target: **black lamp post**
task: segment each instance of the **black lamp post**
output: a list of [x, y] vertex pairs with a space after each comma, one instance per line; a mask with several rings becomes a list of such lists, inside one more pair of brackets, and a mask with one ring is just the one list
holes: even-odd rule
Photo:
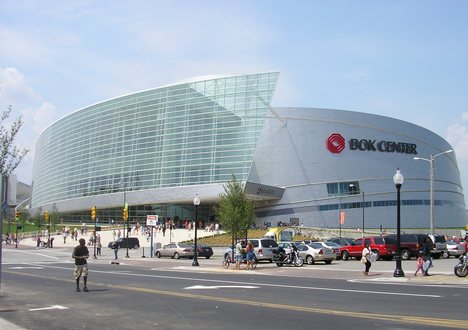
[[199, 266], [198, 259], [198, 255], [197, 238], [197, 234], [198, 222], [197, 215], [198, 207], [200, 203], [200, 198], [199, 200], [198, 196], [195, 196], [194, 200], [193, 198], [193, 203], [195, 207], [195, 227], [194, 246], [194, 257], [193, 261], [192, 266]]
[[405, 277], [402, 267], [401, 262], [401, 257], [400, 234], [400, 206], [401, 202], [400, 197], [400, 191], [404, 178], [399, 169], [398, 168], [393, 178], [393, 180], [397, 190], [397, 254], [395, 258], [396, 260], [396, 267], [394, 272], [393, 277]]

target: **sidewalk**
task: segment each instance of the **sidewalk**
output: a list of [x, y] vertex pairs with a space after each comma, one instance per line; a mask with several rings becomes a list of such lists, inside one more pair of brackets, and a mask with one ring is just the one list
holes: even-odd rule
[[[174, 230], [166, 230], [165, 235], [161, 232], [153, 232], [153, 247], [157, 244], [165, 245], [171, 242], [179, 242], [194, 239], [194, 230], [189, 230], [178, 228]], [[54, 237], [53, 246], [55, 248], [62, 248], [66, 247], [73, 248], [77, 245], [80, 238], [84, 238], [88, 242], [92, 234], [94, 228], [90, 226], [87, 227], [87, 232], [82, 235], [79, 230], [78, 241], [72, 240], [70, 234], [67, 238], [65, 243], [61, 235], [50, 235]], [[113, 229], [108, 229], [98, 232], [101, 238], [102, 249], [107, 248], [109, 243], [114, 240], [112, 231], [120, 229], [122, 235], [125, 233], [122, 227], [113, 226]], [[140, 247], [149, 248], [151, 243], [151, 239], [147, 240], [146, 236], [140, 232], [137, 234], [129, 233], [128, 237], [137, 237], [140, 243]], [[25, 246], [36, 247], [37, 244], [35, 238], [27, 238], [20, 241], [19, 245]], [[213, 236], [214, 232], [207, 232], [204, 230], [198, 230], [197, 235], [198, 238], [209, 236]], [[219, 231], [220, 234], [225, 232]]]

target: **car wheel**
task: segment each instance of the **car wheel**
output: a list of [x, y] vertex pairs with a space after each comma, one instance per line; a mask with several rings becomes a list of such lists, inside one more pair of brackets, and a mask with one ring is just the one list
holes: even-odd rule
[[349, 252], [347, 251], [343, 251], [341, 257], [344, 261], [348, 261], [349, 259]]
[[180, 256], [176, 251], [174, 254], [174, 258], [177, 259], [181, 258], [180, 257]]
[[138, 243], [137, 245], [136, 243], [133, 247], [134, 249], [138, 249], [139, 247]]
[[282, 267], [284, 265], [281, 263], [276, 263], [278, 267]]
[[411, 256], [411, 255], [409, 251], [405, 249], [405, 251], [404, 249], [401, 253], [401, 258], [404, 260], [410, 260]]
[[315, 262], [314, 258], [310, 255], [307, 255], [306, 259], [306, 263], [310, 265], [313, 265]]
[[332, 260], [325, 260], [325, 264], [331, 264], [332, 262]]
[[450, 253], [449, 255], [448, 251], [444, 251], [442, 255], [442, 256], [444, 259], [448, 259], [450, 257]]
[[210, 259], [210, 256], [206, 256], [206, 259]]
[[157, 257], [155, 258], [160, 258], [161, 256], [160, 252], [158, 250], [155, 255]]

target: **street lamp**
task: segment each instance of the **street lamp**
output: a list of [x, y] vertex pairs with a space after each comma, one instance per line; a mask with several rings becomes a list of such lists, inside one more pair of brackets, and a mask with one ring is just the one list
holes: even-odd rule
[[400, 234], [400, 207], [401, 203], [400, 198], [400, 191], [404, 178], [399, 169], [397, 169], [397, 170], [394, 176], [393, 175], [393, 180], [397, 190], [397, 254], [395, 258], [396, 260], [396, 268], [394, 272], [393, 277], [405, 277], [403, 270], [401, 266], [401, 257]]
[[198, 256], [197, 237], [197, 232], [198, 224], [197, 215], [198, 207], [200, 204], [200, 200], [197, 195], [196, 195], [194, 199], [193, 198], [193, 203], [195, 207], [195, 227], [194, 246], [194, 257], [193, 261], [192, 266], [199, 266], [198, 260]]
[[453, 152], [453, 150], [451, 149], [446, 151], [439, 153], [435, 155], [431, 155], [430, 159], [425, 158], [421, 157], [415, 157], [412, 159], [417, 160], [423, 160], [429, 162], [430, 166], [430, 230], [431, 234], [434, 234], [434, 162], [435, 158], [441, 155]]

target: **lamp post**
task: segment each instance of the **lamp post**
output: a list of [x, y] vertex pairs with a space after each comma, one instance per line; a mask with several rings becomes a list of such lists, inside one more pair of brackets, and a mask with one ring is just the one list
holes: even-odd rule
[[393, 277], [405, 277], [403, 270], [401, 266], [401, 257], [400, 234], [400, 207], [401, 203], [400, 198], [400, 191], [404, 178], [399, 169], [398, 168], [393, 178], [394, 183], [397, 190], [397, 254], [395, 258], [396, 260], [396, 267], [394, 272]]
[[433, 155], [431, 153], [430, 159], [421, 157], [415, 157], [412, 159], [417, 160], [421, 160], [429, 162], [430, 168], [430, 230], [431, 234], [434, 234], [434, 205], [435, 207], [434, 198], [434, 162], [435, 158], [441, 155], [453, 152], [453, 150], [452, 149]]
[[194, 257], [193, 261], [192, 266], [199, 266], [198, 259], [198, 255], [197, 238], [197, 234], [198, 222], [197, 215], [198, 207], [200, 203], [200, 200], [197, 195], [196, 195], [194, 199], [193, 198], [193, 203], [195, 207], [195, 227], [194, 246]]

